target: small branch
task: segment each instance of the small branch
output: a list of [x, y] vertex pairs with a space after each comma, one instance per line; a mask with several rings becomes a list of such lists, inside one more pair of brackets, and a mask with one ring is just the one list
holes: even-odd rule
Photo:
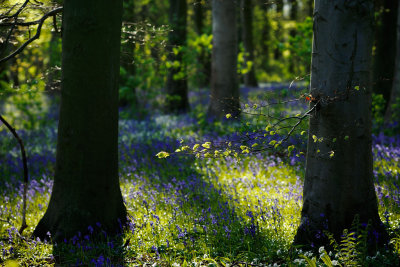
[[0, 63], [2, 63], [14, 57], [20, 53], [32, 42], [40, 37], [41, 29], [44, 23], [47, 18], [55, 15], [61, 12], [64, 9], [61, 7], [59, 8], [57, 8], [45, 14], [41, 19], [37, 21], [38, 26], [35, 35], [29, 39], [19, 47], [19, 48], [9, 55], [1, 59], [0, 58]]
[[[9, 16], [5, 15], [2, 15], [1, 14], [0, 19], [6, 19], [17, 18], [19, 15], [27, 5], [29, 2], [29, 0], [26, 0], [21, 6], [14, 14]], [[7, 14], [11, 12], [11, 11], [16, 5], [15, 5], [7, 12], [5, 13]]]
[[27, 159], [25, 150], [23, 142], [13, 127], [0, 115], [0, 121], [4, 124], [17, 140], [20, 146], [21, 153], [22, 157], [23, 165], [24, 187], [23, 192], [23, 201], [22, 220], [22, 224], [19, 230], [20, 235], [23, 231], [26, 227], [27, 229], [26, 218], [27, 196], [28, 178], [28, 174]]

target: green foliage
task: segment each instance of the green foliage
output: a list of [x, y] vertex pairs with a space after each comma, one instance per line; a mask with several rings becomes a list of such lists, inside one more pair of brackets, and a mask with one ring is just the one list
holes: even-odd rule
[[384, 117], [383, 119], [385, 109], [385, 105], [386, 103], [384, 98], [382, 94], [372, 94], [372, 114], [373, 122], [380, 126], [382, 126], [384, 121]]
[[312, 43], [313, 27], [313, 20], [311, 17], [307, 17], [304, 21], [296, 23], [294, 27], [296, 35], [289, 37], [289, 41], [286, 47], [287, 51], [289, 51], [291, 64], [294, 64], [294, 75], [299, 76], [303, 76], [310, 72], [311, 58]]

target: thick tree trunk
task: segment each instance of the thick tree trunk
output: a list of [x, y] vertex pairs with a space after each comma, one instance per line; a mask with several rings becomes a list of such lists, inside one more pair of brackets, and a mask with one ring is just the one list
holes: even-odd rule
[[252, 0], [241, 0], [241, 12], [242, 36], [245, 52], [245, 63], [251, 62], [252, 66], [248, 72], [244, 74], [244, 80], [245, 86], [253, 87], [257, 87], [258, 85], [255, 74], [254, 59], [254, 49], [253, 38], [252, 11], [253, 6]]
[[398, 0], [381, 0], [384, 2], [377, 8], [383, 9], [381, 21], [377, 22], [375, 36], [375, 54], [373, 62], [373, 71], [374, 75], [373, 84], [373, 92], [377, 94], [382, 94], [386, 102], [386, 108], [389, 100], [393, 82], [393, 76], [395, 64], [396, 46], [396, 30], [397, 14]]
[[236, 9], [237, 5], [236, 0], [212, 0], [212, 20], [213, 40], [211, 89], [210, 104], [208, 110], [209, 117], [221, 118], [230, 113], [234, 118], [238, 116], [240, 112], [239, 93], [237, 67], [237, 40], [236, 17]]
[[385, 115], [385, 122], [388, 123], [392, 120], [392, 116], [394, 111], [394, 105], [399, 97], [400, 97], [400, 5], [398, 5], [397, 26], [396, 25], [397, 33], [396, 54], [395, 62], [395, 66], [393, 82], [391, 93], [390, 100], [387, 107]]
[[[373, 5], [372, 0], [353, 1], [341, 0], [331, 1], [315, 0], [314, 33], [310, 93], [316, 100], [311, 105], [318, 103], [310, 119], [308, 145], [301, 224], [298, 229], [294, 243], [319, 246], [329, 244], [322, 231], [326, 230], [334, 234], [335, 238], [339, 239], [344, 229], [349, 229], [357, 214], [361, 223], [371, 223], [374, 230], [379, 233], [378, 242], [383, 241], [387, 236], [379, 217], [376, 196], [373, 182], [371, 136], [371, 94], [370, 73], [371, 53], [373, 37]], [[314, 142], [315, 137], [324, 138], [322, 142]]]
[[[169, 68], [166, 89], [166, 111], [178, 113], [185, 112], [189, 110], [187, 78], [185, 62], [183, 62], [183, 51], [179, 49], [186, 46], [186, 37], [187, 33], [186, 29], [187, 23], [187, 4], [186, 0], [170, 0], [170, 7], [169, 22], [172, 30], [169, 34], [169, 46], [170, 48], [168, 60], [171, 62], [179, 61], [179, 66]], [[173, 50], [174, 48], [179, 50], [176, 54]]]
[[86, 1], [70, 0], [64, 2], [63, 27], [62, 62], [62, 87], [55, 176], [53, 189], [49, 205], [45, 214], [34, 231], [35, 236], [45, 238], [47, 231], [51, 233], [53, 242], [60, 242], [65, 238], [70, 238], [78, 232], [87, 232], [88, 226], [94, 226], [98, 221], [109, 234], [120, 231], [120, 223], [124, 223], [126, 219], [126, 209], [124, 205], [119, 185], [118, 170], [118, 91], [119, 59], [122, 1], [90, 0]]

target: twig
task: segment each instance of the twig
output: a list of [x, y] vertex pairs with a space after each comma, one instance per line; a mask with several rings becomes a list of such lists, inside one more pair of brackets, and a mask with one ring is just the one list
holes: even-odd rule
[[4, 124], [17, 140], [20, 146], [21, 153], [22, 157], [23, 165], [24, 187], [23, 192], [23, 202], [22, 219], [22, 223], [19, 232], [21, 234], [27, 226], [26, 221], [26, 209], [27, 205], [26, 202], [27, 196], [28, 176], [27, 158], [23, 142], [13, 127], [0, 115], [0, 121]]

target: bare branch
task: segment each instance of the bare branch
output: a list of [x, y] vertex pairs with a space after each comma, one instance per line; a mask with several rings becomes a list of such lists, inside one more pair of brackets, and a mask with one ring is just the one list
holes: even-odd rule
[[0, 120], [7, 128], [13, 135], [17, 140], [20, 146], [21, 154], [22, 155], [23, 167], [24, 186], [23, 193], [23, 202], [22, 219], [22, 223], [19, 231], [20, 235], [26, 227], [27, 229], [26, 218], [26, 211], [27, 203], [26, 205], [27, 197], [28, 178], [28, 174], [27, 159], [26, 154], [23, 142], [22, 140], [13, 127], [0, 115]]
[[[18, 18], [19, 15], [27, 5], [29, 2], [29, 0], [26, 0], [21, 6], [14, 14], [9, 16], [5, 15], [0, 15], [0, 19], [5, 19]], [[5, 13], [7, 14], [11, 12], [11, 11], [16, 5], [15, 5], [7, 12]]]
[[38, 21], [38, 26], [35, 35], [29, 39], [19, 47], [19, 48], [9, 55], [1, 59], [0, 58], [0, 63], [2, 63], [14, 57], [20, 53], [32, 42], [40, 37], [41, 29], [46, 19], [59, 13], [62, 12], [63, 8], [61, 7], [59, 8], [57, 8], [47, 13], [39, 20]]

